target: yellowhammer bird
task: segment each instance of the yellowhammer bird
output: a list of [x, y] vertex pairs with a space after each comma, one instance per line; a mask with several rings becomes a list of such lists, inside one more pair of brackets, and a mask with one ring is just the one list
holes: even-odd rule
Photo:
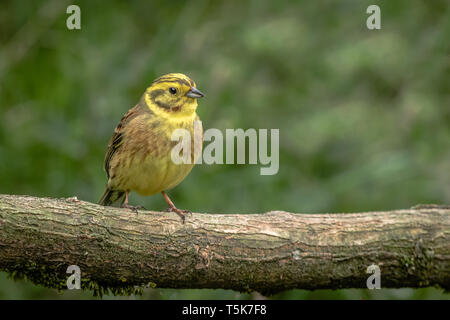
[[[146, 90], [138, 104], [127, 112], [120, 121], [111, 138], [108, 146], [104, 162], [104, 166], [108, 180], [106, 189], [98, 204], [108, 206], [118, 203], [122, 207], [129, 208], [137, 211], [137, 207], [127, 204], [130, 191], [146, 196], [161, 192], [169, 206], [169, 210], [177, 213], [184, 221], [185, 215], [188, 211], [177, 209], [165, 191], [178, 185], [190, 172], [201, 153], [203, 134], [201, 123], [196, 113], [197, 105], [197, 99], [205, 95], [196, 88], [195, 83], [188, 76], [178, 73], [172, 73], [157, 78]], [[179, 142], [171, 140], [172, 132], [177, 129], [187, 129], [192, 139], [191, 146], [199, 145], [201, 150], [191, 150], [191, 164], [174, 164], [171, 155], [173, 147]], [[194, 126], [195, 121], [198, 125]]]

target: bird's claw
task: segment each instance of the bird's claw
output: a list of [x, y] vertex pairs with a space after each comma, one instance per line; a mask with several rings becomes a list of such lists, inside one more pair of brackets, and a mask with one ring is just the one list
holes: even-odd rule
[[177, 209], [179, 208], [173, 207], [169, 207], [164, 211], [169, 212], [174, 212], [178, 214], [182, 220], [183, 225], [185, 222], [186, 215], [188, 215], [192, 216], [192, 212], [189, 210]]
[[144, 207], [140, 205], [135, 206], [127, 204], [123, 204], [119, 207], [124, 208], [131, 209], [133, 211], [137, 214], [138, 214], [138, 209], [145, 210], [146, 210], [145, 207]]

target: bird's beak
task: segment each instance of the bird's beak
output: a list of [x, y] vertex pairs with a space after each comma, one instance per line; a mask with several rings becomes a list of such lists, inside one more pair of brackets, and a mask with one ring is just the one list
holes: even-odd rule
[[187, 92], [186, 96], [192, 98], [199, 98], [204, 97], [204, 94], [196, 88], [192, 87], [191, 87], [189, 91]]

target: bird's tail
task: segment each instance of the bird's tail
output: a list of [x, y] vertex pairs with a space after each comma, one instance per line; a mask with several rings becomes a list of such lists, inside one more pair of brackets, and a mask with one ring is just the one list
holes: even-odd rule
[[124, 203], [126, 194], [125, 191], [119, 190], [112, 190], [107, 187], [106, 188], [99, 202], [100, 205], [108, 206], [112, 206], [116, 204], [120, 206]]

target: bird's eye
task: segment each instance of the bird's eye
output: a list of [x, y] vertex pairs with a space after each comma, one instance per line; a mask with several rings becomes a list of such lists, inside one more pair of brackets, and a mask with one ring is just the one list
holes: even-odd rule
[[170, 86], [169, 91], [171, 94], [176, 94], [177, 93], [177, 89], [173, 87], [171, 87]]

